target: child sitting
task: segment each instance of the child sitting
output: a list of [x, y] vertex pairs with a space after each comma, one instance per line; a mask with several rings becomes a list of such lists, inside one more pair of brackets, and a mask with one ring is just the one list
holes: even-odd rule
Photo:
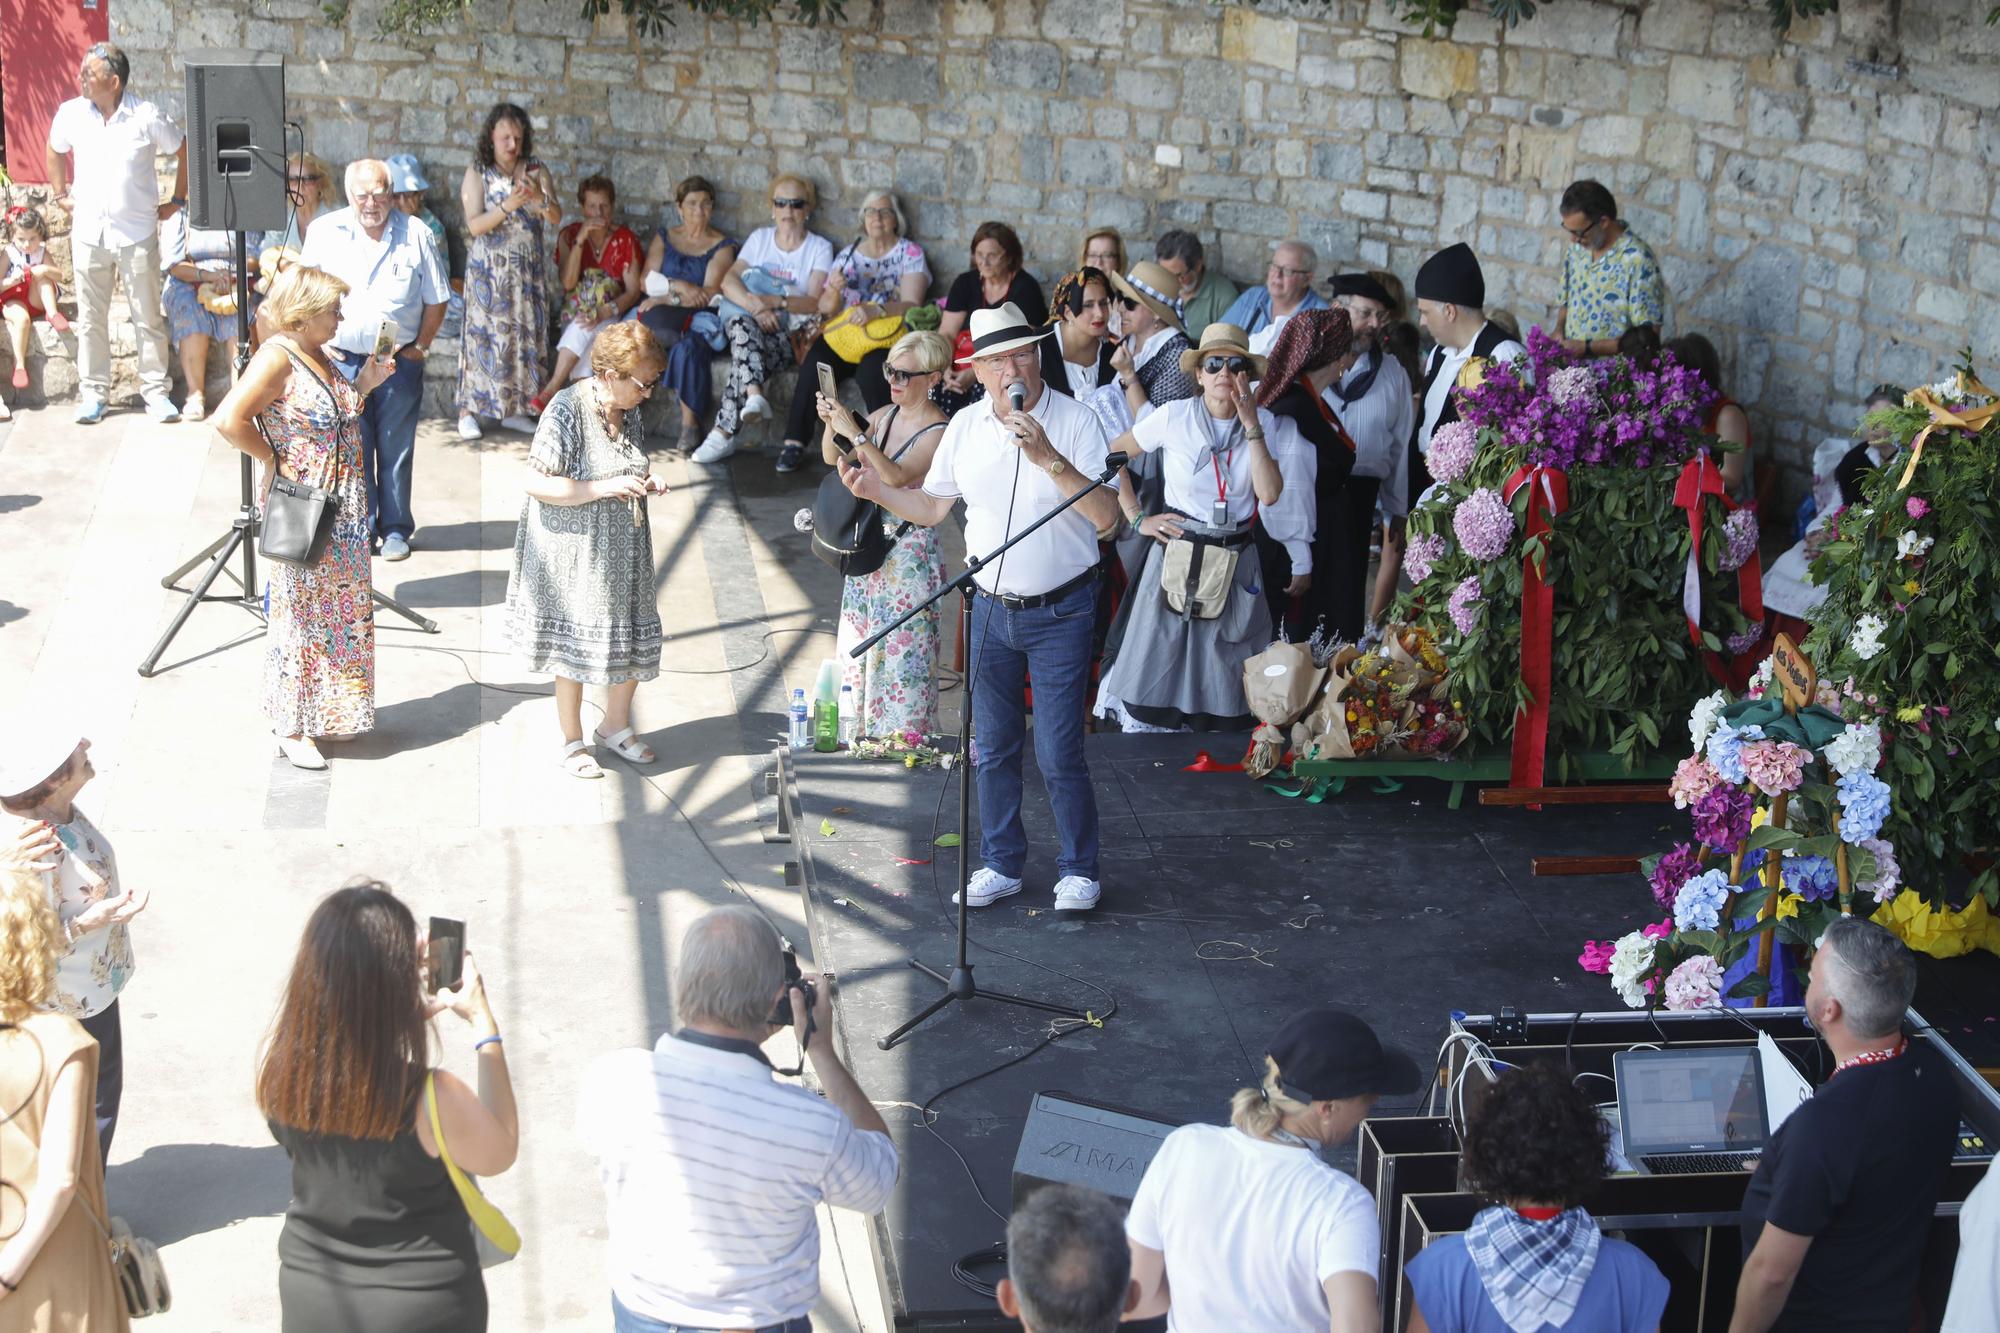
[[32, 319], [43, 318], [59, 333], [67, 331], [70, 323], [57, 308], [58, 272], [49, 259], [47, 226], [39, 212], [29, 206], [7, 210], [8, 243], [0, 253], [0, 314], [8, 328], [13, 356], [12, 386], [18, 390], [28, 387], [29, 377], [26, 365]]

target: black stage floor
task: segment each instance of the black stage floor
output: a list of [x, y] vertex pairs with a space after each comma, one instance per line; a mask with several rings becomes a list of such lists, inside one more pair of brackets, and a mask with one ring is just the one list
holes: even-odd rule
[[[1265, 1039], [1293, 1009], [1328, 1002], [1362, 1013], [1381, 1035], [1428, 1066], [1455, 1010], [1592, 1011], [1618, 1007], [1605, 978], [1582, 973], [1575, 961], [1584, 938], [1610, 938], [1658, 915], [1639, 876], [1534, 878], [1533, 855], [1640, 855], [1669, 846], [1686, 821], [1668, 805], [1447, 809], [1444, 784], [1413, 779], [1389, 794], [1360, 783], [1317, 806], [1282, 797], [1236, 773], [1183, 772], [1204, 747], [1226, 762], [1242, 753], [1241, 737], [1092, 735], [1086, 744], [1101, 815], [1103, 900], [1097, 911], [1072, 918], [1052, 912], [1054, 827], [1038, 775], [1029, 764], [1024, 815], [1031, 846], [1026, 890], [973, 915], [971, 960], [981, 986], [1116, 1014], [1100, 1029], [1078, 1030], [1019, 1064], [977, 1077], [1028, 1051], [1050, 1031], [1047, 1015], [985, 1002], [950, 1008], [887, 1053], [875, 1041], [936, 996], [937, 986], [905, 964], [912, 955], [944, 971], [952, 963], [956, 850], [932, 844], [956, 825], [956, 774], [808, 753], [798, 756], [780, 800], [796, 804], [795, 843], [816, 963], [838, 975], [837, 1029], [852, 1070], [883, 1111], [903, 1156], [902, 1178], [881, 1230], [888, 1287], [901, 1328], [998, 1327], [991, 1305], [954, 1280], [952, 1262], [1001, 1238], [1005, 1224], [975, 1196], [968, 1171], [998, 1213], [1007, 1212], [1012, 1162], [1032, 1095], [1056, 1089], [1177, 1122], [1225, 1120], [1229, 1095], [1258, 1076]], [[935, 1103], [934, 1136], [917, 1109], [941, 1091], [975, 1078]]]

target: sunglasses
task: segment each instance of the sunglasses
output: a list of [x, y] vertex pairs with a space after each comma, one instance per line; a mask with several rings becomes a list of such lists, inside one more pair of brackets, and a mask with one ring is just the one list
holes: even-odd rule
[[1126, 311], [1135, 311], [1139, 308], [1140, 302], [1133, 298], [1121, 295], [1115, 298], [1119, 305]]
[[907, 385], [912, 379], [919, 378], [936, 373], [932, 371], [922, 370], [911, 370], [892, 367], [885, 367], [884, 375], [890, 383], [900, 386]]
[[1252, 368], [1252, 363], [1246, 358], [1239, 356], [1230, 356], [1226, 357], [1217, 355], [1204, 358], [1201, 364], [1201, 370], [1209, 374], [1226, 373], [1233, 375], [1248, 373]]
[[773, 207], [781, 209], [803, 209], [807, 207], [807, 199], [795, 198], [773, 198], [772, 203]]

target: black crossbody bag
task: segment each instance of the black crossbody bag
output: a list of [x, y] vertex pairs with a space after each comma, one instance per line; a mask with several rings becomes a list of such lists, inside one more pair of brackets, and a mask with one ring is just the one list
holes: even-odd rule
[[[337, 496], [329, 489], [314, 486], [302, 480], [278, 475], [273, 478], [259, 528], [258, 549], [265, 559], [286, 564], [308, 566], [319, 562], [329, 538], [338, 507]], [[339, 424], [335, 430], [346, 430], [346, 418], [332, 389], [304, 360], [287, 351], [295, 366], [306, 371], [328, 396]], [[253, 419], [268, 447], [270, 440], [261, 415]]]

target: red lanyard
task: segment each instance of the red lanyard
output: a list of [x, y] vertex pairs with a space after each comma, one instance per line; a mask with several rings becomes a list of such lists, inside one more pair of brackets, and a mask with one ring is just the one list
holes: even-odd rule
[[1211, 448], [1211, 462], [1215, 473], [1218, 496], [1218, 501], [1226, 505], [1227, 501], [1227, 494], [1226, 481], [1220, 467], [1220, 453]]
[[1850, 1067], [1883, 1063], [1901, 1056], [1905, 1053], [1908, 1047], [1907, 1037], [1901, 1037], [1895, 1047], [1864, 1052], [1838, 1064], [1829, 1076], [1829, 1080]]

